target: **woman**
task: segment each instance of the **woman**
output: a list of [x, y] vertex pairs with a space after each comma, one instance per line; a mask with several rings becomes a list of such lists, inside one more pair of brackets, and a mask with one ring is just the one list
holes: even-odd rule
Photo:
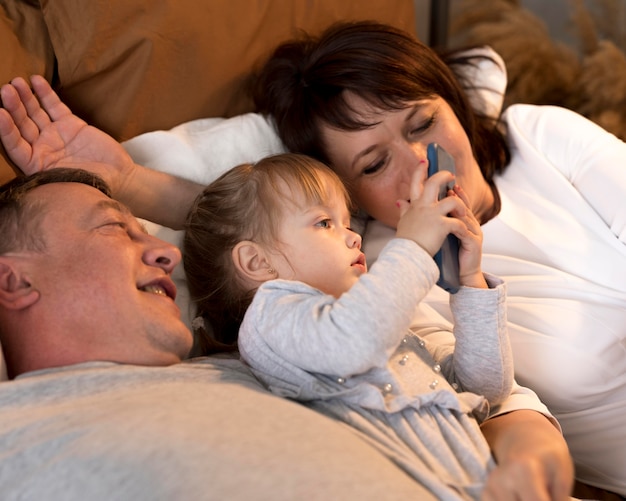
[[[349, 187], [358, 205], [375, 220], [364, 237], [364, 248], [371, 262], [400, 218], [395, 199], [408, 199], [409, 176], [425, 160], [427, 143], [437, 141], [455, 158], [457, 181], [470, 196], [472, 208], [484, 227], [484, 269], [507, 280], [509, 324], [518, 382], [535, 390], [560, 421], [576, 464], [578, 477], [586, 482], [626, 495], [626, 340], [626, 144], [568, 109], [517, 105], [508, 108], [499, 123], [472, 110], [450, 68], [429, 49], [406, 34], [372, 22], [336, 25], [317, 39], [304, 39], [280, 45], [261, 71], [255, 95], [259, 110], [274, 117], [280, 135], [289, 150], [313, 155], [331, 165]], [[427, 301], [451, 320], [446, 293], [436, 289]]]
[[[83, 167], [99, 173], [108, 181], [117, 197], [131, 207], [138, 217], [147, 217], [172, 227], [181, 227], [190, 206], [203, 187], [135, 165], [120, 145], [107, 135], [89, 126], [77, 117], [60, 101], [42, 77], [32, 77], [32, 86], [39, 99], [35, 98], [27, 83], [20, 78], [2, 88], [1, 95], [5, 109], [0, 110], [0, 136], [7, 152], [16, 164], [27, 173], [58, 165]], [[517, 393], [503, 408], [505, 412], [484, 422], [481, 427], [498, 463], [488, 480], [485, 499], [511, 500], [511, 491], [519, 499], [565, 499], [570, 488], [573, 474], [566, 446], [557, 430], [544, 415], [543, 409], [533, 395], [518, 388]], [[439, 142], [447, 144], [443, 136]]]

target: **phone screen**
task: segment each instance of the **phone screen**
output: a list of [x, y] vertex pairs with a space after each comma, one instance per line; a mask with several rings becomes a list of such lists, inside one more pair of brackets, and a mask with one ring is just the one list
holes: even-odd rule
[[[456, 236], [449, 234], [444, 241], [440, 250], [435, 254], [434, 259], [439, 269], [440, 275], [437, 285], [441, 287], [450, 293], [454, 294], [460, 289], [458, 253], [459, 251], [459, 241]], [[447, 170], [455, 174], [455, 168], [454, 159], [440, 146], [436, 143], [430, 143], [427, 148], [427, 157], [429, 162], [428, 175], [429, 177], [440, 170]], [[452, 189], [452, 186], [443, 186], [439, 194], [439, 199], [444, 198], [447, 194], [448, 189]]]

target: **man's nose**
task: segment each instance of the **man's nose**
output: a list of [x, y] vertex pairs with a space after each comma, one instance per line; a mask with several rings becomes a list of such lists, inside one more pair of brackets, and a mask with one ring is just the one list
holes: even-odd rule
[[156, 266], [161, 268], [169, 274], [173, 271], [176, 266], [180, 263], [182, 257], [180, 251], [176, 246], [155, 237], [150, 237], [150, 241], [144, 253], [144, 261], [151, 266]]

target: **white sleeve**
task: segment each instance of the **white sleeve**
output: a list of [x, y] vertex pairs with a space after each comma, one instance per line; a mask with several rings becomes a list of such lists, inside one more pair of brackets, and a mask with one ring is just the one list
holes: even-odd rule
[[557, 420], [550, 412], [546, 405], [540, 400], [536, 393], [529, 388], [520, 385], [514, 381], [512, 390], [508, 398], [500, 404], [490, 409], [489, 415], [487, 419], [491, 418], [511, 412], [519, 410], [532, 410], [543, 414], [561, 433], [562, 431], [560, 424]]
[[584, 117], [568, 109], [551, 106], [539, 106], [517, 105], [509, 108], [506, 113], [508, 126], [516, 129], [516, 133], [526, 135], [530, 143], [562, 174], [597, 213], [621, 242], [626, 243], [626, 143]]

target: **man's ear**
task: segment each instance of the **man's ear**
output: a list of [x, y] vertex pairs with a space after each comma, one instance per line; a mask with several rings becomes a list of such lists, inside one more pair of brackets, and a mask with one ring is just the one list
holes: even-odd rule
[[266, 252], [263, 247], [252, 241], [241, 241], [232, 249], [232, 258], [234, 265], [241, 277], [254, 282], [261, 283], [277, 277], [276, 273], [272, 268]]
[[39, 291], [32, 286], [31, 281], [24, 273], [13, 258], [4, 256], [0, 256], [0, 306], [6, 309], [17, 310], [26, 308], [37, 302], [40, 296]]

